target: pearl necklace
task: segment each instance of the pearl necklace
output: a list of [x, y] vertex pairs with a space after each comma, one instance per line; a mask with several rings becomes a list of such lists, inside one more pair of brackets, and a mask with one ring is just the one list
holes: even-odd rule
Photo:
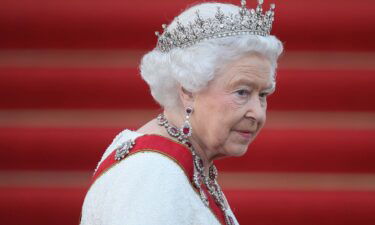
[[226, 224], [230, 225], [234, 225], [234, 221], [232, 217], [228, 213], [228, 206], [227, 202], [219, 185], [217, 181], [218, 173], [217, 168], [212, 164], [209, 169], [208, 177], [204, 175], [204, 168], [203, 161], [196, 152], [192, 144], [183, 134], [178, 128], [170, 124], [163, 114], [159, 114], [157, 118], [158, 124], [159, 126], [163, 126], [171, 137], [177, 138], [178, 141], [183, 144], [186, 145], [192, 154], [193, 158], [194, 171], [193, 180], [193, 184], [199, 191], [200, 197], [203, 203], [208, 207], [209, 203], [208, 199], [203, 189], [202, 185], [204, 184], [207, 188], [209, 193], [214, 199], [219, 208], [224, 212], [225, 216]]

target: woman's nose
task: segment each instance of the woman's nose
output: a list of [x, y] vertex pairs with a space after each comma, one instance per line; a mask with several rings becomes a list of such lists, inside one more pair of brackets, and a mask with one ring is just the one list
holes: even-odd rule
[[248, 102], [246, 115], [244, 115], [248, 118], [252, 118], [256, 120], [257, 121], [261, 121], [264, 119], [266, 108], [266, 103], [262, 102], [262, 100], [258, 97], [260, 96], [253, 96], [249, 102]]

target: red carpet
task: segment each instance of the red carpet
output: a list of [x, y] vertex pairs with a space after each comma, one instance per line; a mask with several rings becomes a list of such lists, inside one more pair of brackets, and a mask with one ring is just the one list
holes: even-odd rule
[[[150, 114], [148, 110], [160, 108], [151, 98], [147, 85], [140, 78], [137, 67], [139, 53], [152, 48], [156, 42], [154, 32], [161, 29], [161, 24], [170, 21], [182, 8], [195, 2], [190, 0], [137, 1], [121, 0], [102, 1], [96, 0], [54, 1], [48, 0], [2, 0], [0, 10], [0, 117], [0, 223], [6, 225], [77, 225], [82, 204], [87, 189], [88, 175], [92, 173], [103, 152], [118, 132], [125, 128], [132, 128]], [[271, 125], [264, 130], [243, 157], [226, 159], [217, 163], [227, 188], [226, 194], [241, 225], [375, 225], [375, 66], [375, 0], [336, 0], [324, 1], [289, 0], [276, 2], [276, 19], [273, 32], [284, 42], [287, 53], [278, 73], [277, 91], [268, 101], [270, 112], [280, 116], [269, 120]], [[99, 50], [109, 50], [107, 55], [96, 57]], [[122, 113], [136, 117], [121, 119]], [[88, 114], [96, 109], [94, 116]], [[248, 1], [252, 7], [255, 1]], [[115, 115], [108, 120], [107, 115]], [[86, 120], [80, 123], [82, 116]]]
[[[58, 68], [0, 68], [0, 96], [5, 96], [0, 101], [0, 109], [7, 109], [11, 108], [20, 109], [30, 108], [39, 109], [57, 108], [68, 109], [80, 109], [84, 108], [101, 109], [157, 108], [158, 107], [149, 94], [148, 87], [141, 78], [137, 68], [116, 69], [112, 68], [90, 68], [84, 69]], [[373, 85], [375, 81], [374, 71], [324, 70], [280, 70], [277, 76], [278, 81], [276, 93], [268, 99], [269, 110], [319, 110], [323, 109], [327, 111], [333, 110], [350, 111], [375, 111], [375, 104], [369, 104], [369, 96], [375, 96]]]
[[[250, 147], [248, 152], [244, 157], [221, 160], [216, 163], [222, 171], [240, 172], [258, 171], [281, 172], [352, 172], [375, 173], [375, 131], [327, 130], [264, 130]], [[0, 169], [11, 170], [89, 170], [94, 169], [104, 150], [121, 129], [96, 128], [0, 128], [0, 148], [5, 150], [0, 159]]]
[[[146, 0], [136, 1], [118, 1], [114, 0], [107, 2], [98, 0], [52, 1], [46, 0], [26, 1], [21, 4], [17, 1], [3, 0], [0, 10], [0, 48], [125, 48], [150, 49], [155, 45], [154, 31], [161, 30], [161, 24], [166, 23], [176, 16], [183, 8], [196, 2], [189, 0], [177, 1], [173, 0], [153, 1]], [[273, 32], [284, 41], [287, 50], [339, 50], [374, 51], [375, 47], [374, 39], [375, 35], [375, 16], [373, 12], [375, 5], [374, 0], [365, 0], [359, 1], [349, 0], [311, 1], [289, 0], [287, 1], [276, 1], [276, 19]], [[238, 0], [232, 0], [233, 3], [238, 4]], [[255, 1], [248, 3], [253, 6]]]
[[0, 217], [3, 224], [11, 225], [32, 224], [69, 225], [67, 224], [77, 225], [79, 221], [81, 209], [81, 205], [87, 190], [80, 188], [30, 188], [26, 187], [24, 188], [0, 188]]
[[[333, 191], [329, 192], [321, 191], [308, 192], [296, 191], [249, 191], [227, 190], [226, 195], [230, 202], [241, 224], [264, 225], [284, 224], [323, 225], [333, 225], [337, 224], [344, 225], [358, 224], [363, 225], [372, 225], [375, 220], [374, 207], [375, 209], [375, 194], [372, 192], [355, 192]], [[0, 216], [3, 221], [7, 221], [6, 225], [33, 224], [52, 224], [57, 225], [78, 224], [80, 213], [80, 206], [87, 189], [80, 188], [0, 188], [0, 195], [1, 203], [0, 206]]]
[[230, 191], [225, 192], [230, 202], [233, 202], [234, 212], [238, 215], [238, 219], [241, 224], [262, 225], [288, 224], [309, 225], [334, 225], [338, 224], [342, 225], [353, 224], [370, 225], [374, 224], [375, 218], [374, 210], [375, 206], [375, 192], [345, 192], [341, 191], [329, 192], [275, 191]]

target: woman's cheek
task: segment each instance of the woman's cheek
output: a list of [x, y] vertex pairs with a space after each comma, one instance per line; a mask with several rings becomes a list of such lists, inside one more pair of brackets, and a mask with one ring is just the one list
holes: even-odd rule
[[227, 101], [227, 106], [231, 108], [229, 109], [236, 110], [240, 108], [244, 105], [246, 104], [246, 99], [242, 98], [238, 96], [235, 96], [237, 95], [233, 93], [227, 96], [227, 98], [226, 103]]

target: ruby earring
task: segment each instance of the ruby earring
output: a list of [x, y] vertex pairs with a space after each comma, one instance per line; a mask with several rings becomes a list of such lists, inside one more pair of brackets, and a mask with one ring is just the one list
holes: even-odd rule
[[192, 132], [192, 128], [190, 123], [189, 121], [190, 117], [193, 112], [193, 108], [192, 107], [188, 107], [185, 109], [186, 117], [184, 123], [181, 129], [180, 130], [183, 137], [183, 138], [187, 138], [191, 136]]

